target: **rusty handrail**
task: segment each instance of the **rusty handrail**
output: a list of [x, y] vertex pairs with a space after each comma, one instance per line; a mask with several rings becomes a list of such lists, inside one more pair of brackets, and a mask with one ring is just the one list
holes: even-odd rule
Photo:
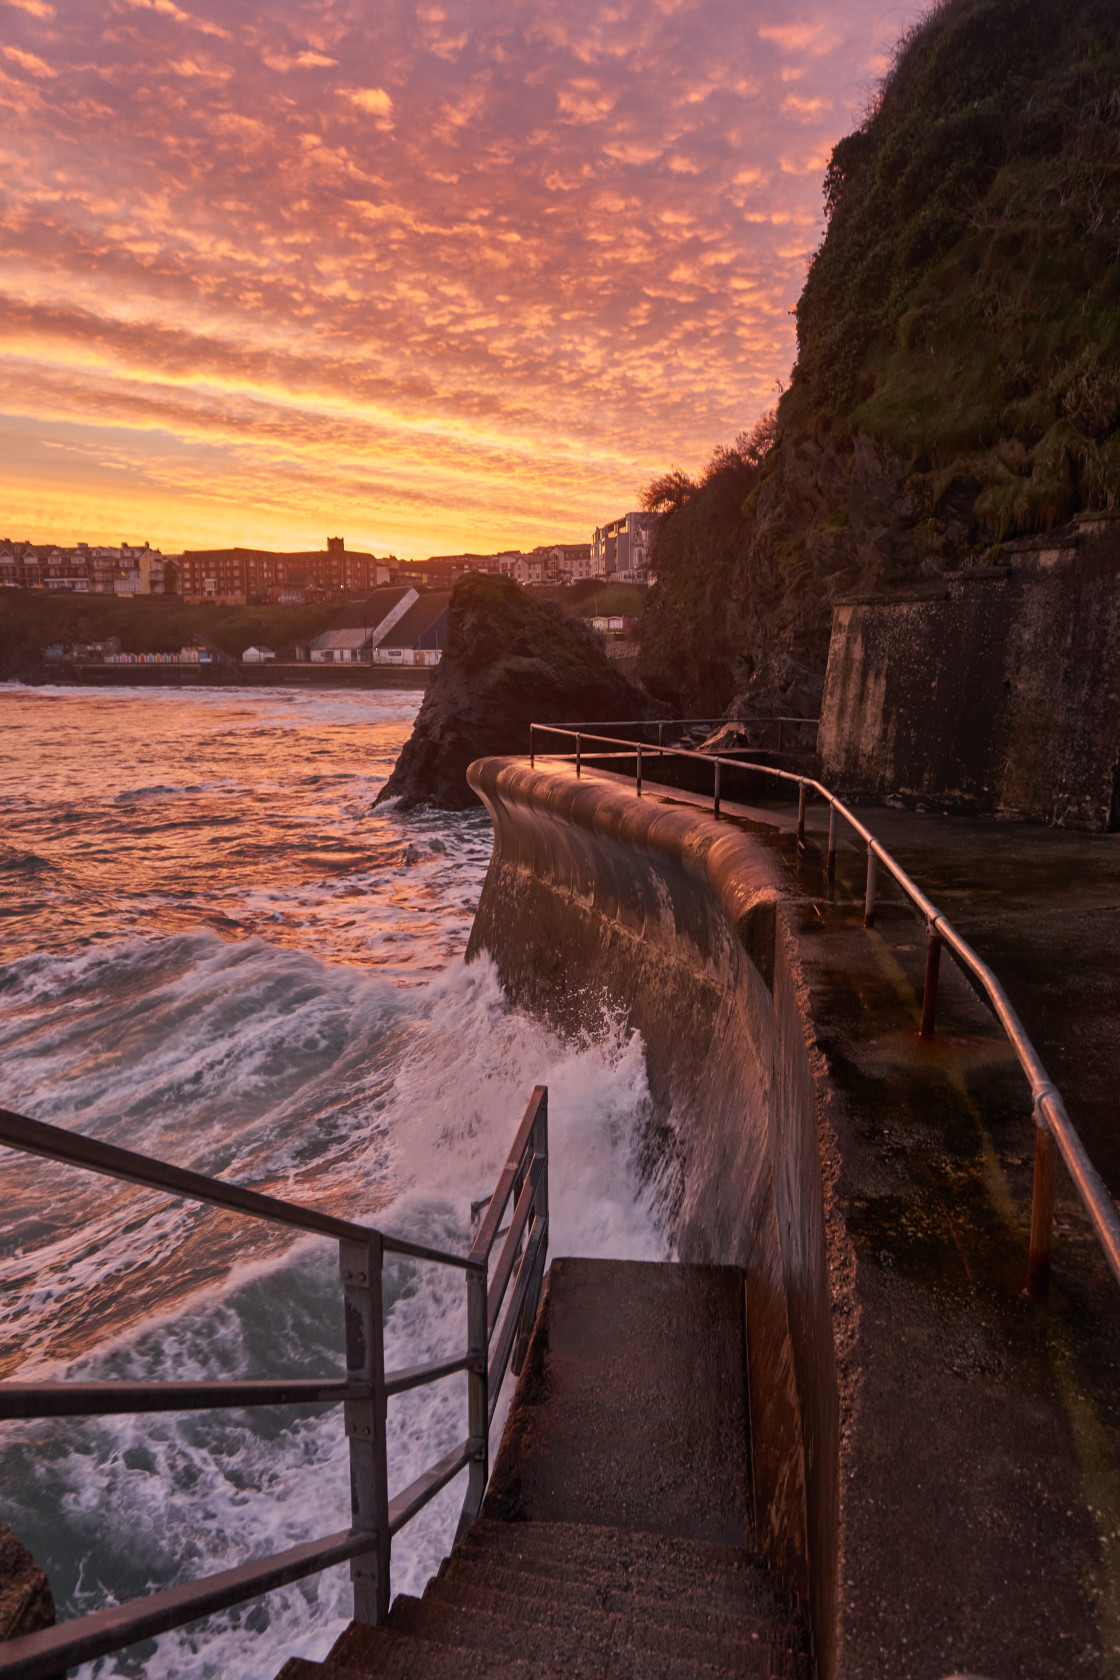
[[[751, 725], [777, 725], [777, 749], [782, 752], [784, 745], [784, 731], [786, 726], [806, 726], [819, 727], [820, 717], [808, 717], [777, 715], [763, 715], [737, 719], [717, 718], [638, 719], [586, 721], [577, 721], [561, 726], [530, 723], [530, 765], [535, 762], [535, 730], [560, 733], [575, 732], [578, 738], [583, 732], [596, 731], [606, 728], [656, 728], [658, 732], [657, 750], [667, 750], [664, 745], [664, 732], [666, 728], [686, 729], [691, 727], [734, 724]], [[629, 740], [614, 743], [633, 748], [637, 744]], [[748, 748], [732, 750], [757, 750]]]
[[[351, 1528], [336, 1534], [0, 1644], [0, 1680], [47, 1680], [70, 1668], [348, 1560], [354, 1585], [354, 1620], [378, 1625], [389, 1615], [391, 1537], [465, 1467], [470, 1472], [459, 1532], [478, 1514], [488, 1479], [488, 1429], [516, 1341], [515, 1370], [531, 1330], [543, 1278], [548, 1222], [547, 1087], [535, 1087], [486, 1218], [467, 1256], [450, 1254], [0, 1109], [0, 1144], [149, 1188], [337, 1239], [345, 1313], [346, 1369], [345, 1378], [183, 1383], [0, 1383], [0, 1419], [106, 1415], [302, 1403], [342, 1404], [350, 1448]], [[426, 1364], [385, 1372], [381, 1269], [386, 1252], [460, 1268], [467, 1273], [467, 1350]], [[389, 1500], [386, 1427], [387, 1398], [465, 1370], [468, 1375], [468, 1438]], [[492, 1282], [488, 1287], [490, 1253], [510, 1194], [517, 1205]], [[492, 1357], [490, 1343], [510, 1279], [514, 1286]]]
[[650, 756], [691, 759], [713, 765], [713, 815], [720, 816], [721, 767], [748, 771], [798, 786], [797, 844], [804, 846], [807, 795], [812, 792], [828, 804], [830, 813], [826, 868], [831, 879], [835, 872], [838, 817], [864, 842], [866, 853], [864, 923], [874, 925], [880, 863], [927, 923], [927, 953], [920, 1034], [928, 1038], [934, 1030], [941, 949], [946, 944], [979, 984], [1018, 1059], [1030, 1086], [1036, 1142], [1026, 1293], [1039, 1299], [1048, 1295], [1052, 1260], [1056, 1165], [1059, 1152], [1114, 1276], [1120, 1284], [1120, 1213], [1101, 1176], [1092, 1163], [1061, 1098], [1002, 985], [991, 970], [874, 835], [836, 794], [817, 779], [767, 765], [684, 748], [631, 742], [588, 732], [588, 725], [531, 725], [532, 758], [536, 758], [535, 730], [576, 740], [576, 773], [580, 776], [587, 753], [597, 744], [624, 748], [635, 757], [635, 785], [639, 797]]

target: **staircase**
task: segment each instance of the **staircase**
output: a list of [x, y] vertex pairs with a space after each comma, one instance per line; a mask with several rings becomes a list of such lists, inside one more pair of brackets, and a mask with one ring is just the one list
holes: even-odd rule
[[461, 1537], [420, 1599], [398, 1595], [384, 1627], [351, 1623], [323, 1663], [291, 1658], [277, 1680], [548, 1680], [584, 1675], [589, 1680], [719, 1680], [733, 1676], [780, 1680], [813, 1680], [808, 1624], [803, 1610], [779, 1590], [751, 1545], [743, 1278], [734, 1268], [555, 1260], [482, 1514]]

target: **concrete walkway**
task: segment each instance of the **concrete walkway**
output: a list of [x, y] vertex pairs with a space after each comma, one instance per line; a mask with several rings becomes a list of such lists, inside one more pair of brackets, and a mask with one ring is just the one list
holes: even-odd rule
[[[1120, 834], [1089, 834], [1044, 826], [873, 806], [852, 806], [854, 812], [995, 972], [1029, 1033], [1092, 1158], [1114, 1196], [1120, 1197]], [[722, 799], [722, 815], [774, 840], [793, 872], [795, 887], [824, 901], [829, 897], [822, 867], [828, 836], [828, 810], [821, 802], [808, 804], [805, 856], [796, 851], [796, 794], [786, 798]], [[862, 901], [865, 876], [864, 844], [841, 824], [836, 896], [853, 906]], [[883, 870], [879, 870], [880, 927], [909, 926], [924, 962], [923, 926]], [[710, 810], [710, 797], [673, 789], [668, 798]], [[632, 774], [592, 770], [585, 773], [632, 788]], [[646, 764], [647, 796], [664, 797], [667, 792], [652, 781]], [[725, 774], [724, 789], [734, 791], [734, 771]], [[909, 941], [891, 937], [904, 958]]]

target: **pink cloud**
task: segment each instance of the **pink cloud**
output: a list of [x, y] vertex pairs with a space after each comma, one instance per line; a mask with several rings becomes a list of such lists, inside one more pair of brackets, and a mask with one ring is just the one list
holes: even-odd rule
[[[600, 0], [447, 0], [415, 9], [283, 0], [53, 0], [8, 0], [0, 88], [4, 117], [0, 339], [4, 390], [49, 394], [49, 426], [116, 430], [141, 417], [131, 449], [178, 436], [197, 459], [211, 441], [228, 469], [209, 460], [176, 514], [173, 480], [160, 478], [177, 530], [198, 520], [207, 482], [226, 516], [244, 486], [276, 485], [301, 519], [300, 471], [376, 546], [381, 532], [424, 553], [420, 508], [439, 521], [444, 547], [458, 518], [473, 547], [541, 530], [542, 507], [559, 531], [579, 535], [669, 459], [694, 465], [768, 406], [793, 357], [792, 304], [821, 226], [820, 173], [888, 40], [870, 0], [806, 6], [791, 17], [753, 0], [602, 4]], [[42, 448], [39, 471], [63, 485], [71, 452]], [[314, 439], [345, 437], [345, 470], [334, 471]], [[0, 472], [15, 518], [22, 478]], [[362, 477], [378, 484], [376, 508], [360, 499]], [[416, 489], [417, 438], [423, 445], [423, 495]]]

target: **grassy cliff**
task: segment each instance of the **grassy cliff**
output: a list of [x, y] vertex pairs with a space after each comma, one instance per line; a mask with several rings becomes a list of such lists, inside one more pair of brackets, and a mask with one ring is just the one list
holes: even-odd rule
[[740, 693], [763, 703], [811, 698], [823, 672], [833, 597], [847, 590], [929, 576], [961, 564], [993, 561], [1007, 538], [1060, 525], [1080, 510], [1120, 504], [1120, 9], [1113, 0], [945, 0], [905, 37], [866, 121], [836, 146], [824, 183], [829, 223], [798, 306], [798, 359], [777, 414], [776, 444], [761, 462], [717, 456], [706, 480], [682, 498], [664, 525], [657, 556], [659, 582], [645, 619], [645, 673], [652, 685], [689, 708]]

